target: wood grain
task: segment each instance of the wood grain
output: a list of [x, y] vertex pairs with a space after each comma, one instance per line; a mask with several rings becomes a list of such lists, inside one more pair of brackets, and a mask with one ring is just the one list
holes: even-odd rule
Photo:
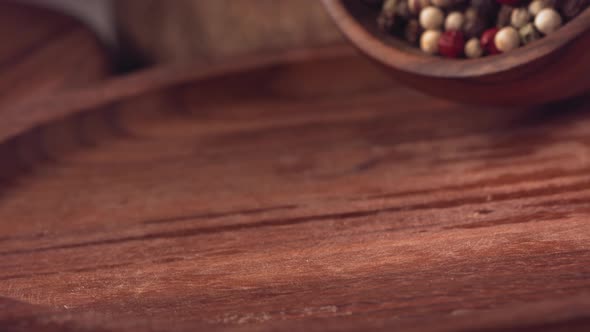
[[590, 47], [590, 8], [552, 34], [518, 49], [504, 54], [473, 59], [450, 59], [442, 57], [426, 55], [418, 49], [402, 41], [381, 32], [377, 27], [376, 20], [377, 12], [365, 5], [362, 1], [352, 0], [322, 0], [326, 8], [347, 38], [364, 53], [379, 63], [395, 78], [414, 88], [432, 95], [456, 101], [478, 105], [523, 106], [540, 105], [587, 94], [590, 90], [590, 62], [586, 61], [586, 55]]
[[25, 133], [2, 144], [2, 185], [0, 192], [0, 286], [1, 305], [12, 309], [0, 314], [0, 325], [6, 330], [134, 331], [189, 331], [197, 328], [240, 330], [324, 330], [493, 331], [586, 330], [590, 325], [590, 227], [586, 221], [590, 213], [589, 102], [582, 100], [534, 111], [467, 107], [424, 96], [391, 83], [385, 74], [364, 60], [348, 54], [321, 57], [212, 76], [123, 100], [103, 110], [75, 114]]

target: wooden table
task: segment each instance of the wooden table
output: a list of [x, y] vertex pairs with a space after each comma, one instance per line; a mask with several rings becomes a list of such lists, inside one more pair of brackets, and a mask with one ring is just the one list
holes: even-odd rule
[[157, 69], [102, 85], [79, 85], [71, 92], [56, 93], [3, 108], [0, 207], [0, 331], [84, 331], [301, 330], [508, 331], [587, 331], [590, 324], [590, 104], [585, 99], [528, 111], [462, 106], [418, 94], [398, 85], [345, 46], [234, 63]]

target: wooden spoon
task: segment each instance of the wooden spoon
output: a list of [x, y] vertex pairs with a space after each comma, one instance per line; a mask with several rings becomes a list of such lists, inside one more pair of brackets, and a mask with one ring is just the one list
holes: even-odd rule
[[429, 94], [467, 103], [512, 106], [531, 106], [560, 100], [583, 94], [590, 89], [590, 62], [587, 57], [590, 47], [590, 9], [588, 9], [554, 33], [519, 49], [500, 55], [467, 60], [463, 59], [457, 60], [425, 55], [417, 49], [379, 31], [375, 23], [376, 12], [358, 0], [322, 0], [326, 8], [343, 33], [363, 52], [383, 65], [394, 77], [415, 88]]
[[0, 35], [10, 42], [0, 45], [0, 120], [0, 143], [35, 127], [72, 114], [103, 107], [124, 99], [187, 82], [194, 82], [264, 67], [280, 67], [286, 64], [320, 56], [332, 59], [348, 58], [355, 51], [346, 45], [302, 49], [265, 55], [254, 54], [204, 63], [196, 61], [157, 66], [124, 75], [113, 76], [109, 59], [105, 50], [91, 31], [75, 19], [50, 10], [11, 2], [0, 3]]

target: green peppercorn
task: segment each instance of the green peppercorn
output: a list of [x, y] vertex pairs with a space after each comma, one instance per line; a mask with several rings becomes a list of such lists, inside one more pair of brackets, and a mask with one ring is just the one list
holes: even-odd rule
[[396, 25], [396, 12], [398, 0], [384, 0], [381, 12], [377, 20], [378, 25], [381, 30], [387, 32], [394, 32]]
[[540, 38], [541, 38], [541, 34], [537, 30], [534, 25], [533, 23], [529, 23], [523, 27], [519, 29], [519, 33], [522, 44], [525, 45]]

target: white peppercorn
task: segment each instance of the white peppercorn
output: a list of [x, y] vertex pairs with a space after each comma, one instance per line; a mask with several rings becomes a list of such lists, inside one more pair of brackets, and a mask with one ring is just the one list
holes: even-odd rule
[[410, 44], [420, 47], [424, 53], [452, 58], [474, 58], [507, 52], [532, 42], [554, 31], [576, 17], [590, 6], [590, 0], [358, 0], [373, 8], [380, 6], [381, 10], [377, 19], [380, 29], [389, 35], [404, 39]]
[[440, 29], [443, 24], [444, 20], [444, 14], [442, 10], [434, 6], [430, 6], [423, 9], [420, 13], [419, 17], [419, 21], [422, 27], [427, 30], [435, 30]]
[[438, 53], [439, 41], [441, 36], [441, 32], [437, 30], [426, 30], [422, 35], [420, 39], [420, 47], [422, 51], [428, 54], [434, 55], [434, 54]]
[[494, 38], [494, 42], [497, 49], [502, 52], [507, 52], [517, 48], [520, 46], [520, 36], [518, 32], [515, 28], [508, 26], [510, 27], [505, 27], [499, 30], [496, 34]]
[[483, 50], [481, 47], [480, 40], [477, 38], [471, 38], [466, 44], [464, 54], [469, 58], [477, 58], [482, 56], [483, 54]]
[[549, 4], [547, 0], [534, 0], [529, 4], [528, 9], [530, 15], [535, 16], [543, 9], [549, 7]]
[[464, 16], [461, 12], [456, 11], [450, 13], [445, 20], [445, 29], [446, 31], [453, 30], [457, 30], [457, 31], [461, 30], [463, 26], [465, 21], [465, 17]]
[[553, 32], [559, 28], [562, 24], [562, 19], [558, 12], [551, 8], [544, 8], [539, 12], [535, 18], [534, 23], [535, 28], [539, 31], [544, 34], [548, 34]]
[[516, 8], [512, 10], [511, 17], [511, 25], [516, 28], [518, 29], [524, 26], [530, 22], [531, 18], [531, 16], [527, 8]]

